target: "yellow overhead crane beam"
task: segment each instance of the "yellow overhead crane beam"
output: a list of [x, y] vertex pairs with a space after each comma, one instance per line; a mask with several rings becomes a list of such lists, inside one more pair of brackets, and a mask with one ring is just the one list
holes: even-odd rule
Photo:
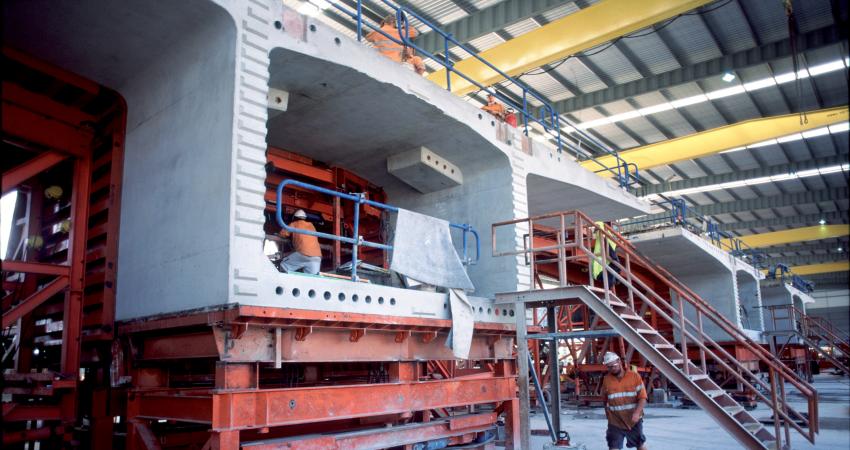
[[[847, 106], [807, 112], [808, 123], [800, 125], [800, 114], [790, 114], [749, 120], [681, 137], [623, 151], [618, 154], [627, 162], [636, 164], [639, 170], [644, 170], [659, 166], [702, 157], [768, 140], [790, 135], [846, 121], [850, 117]], [[608, 167], [616, 167], [614, 156], [604, 156], [596, 159], [602, 164]], [[586, 169], [597, 170], [599, 165], [591, 160], [581, 163]], [[598, 173], [602, 176], [613, 176], [610, 172], [605, 171]]]
[[[850, 271], [850, 261], [846, 260], [836, 262], [802, 265], [790, 267], [790, 269], [793, 274], [802, 276], [809, 275], [835, 272]], [[764, 273], [767, 273], [767, 270], [763, 270]]]
[[750, 247], [755, 248], [766, 247], [791, 243], [825, 239], [850, 235], [850, 225], [843, 224], [839, 225], [819, 225], [758, 234], [748, 235], [737, 238]]
[[[607, 0], [602, 1], [480, 53], [480, 57], [510, 76], [515, 76], [527, 71], [575, 54], [699, 7], [714, 0]], [[501, 81], [503, 77], [474, 57], [470, 57], [455, 64], [453, 68], [486, 87]], [[458, 95], [464, 95], [477, 89], [475, 85], [454, 74], [451, 78], [451, 91]], [[446, 89], [446, 68], [427, 76], [431, 80]]]

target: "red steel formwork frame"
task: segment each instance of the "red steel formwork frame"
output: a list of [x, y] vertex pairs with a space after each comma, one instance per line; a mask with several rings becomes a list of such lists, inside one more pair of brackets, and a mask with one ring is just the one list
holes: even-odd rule
[[[51, 248], [29, 250], [24, 260], [3, 260], [2, 327], [16, 331], [17, 350], [14, 367], [4, 373], [4, 394], [11, 394], [12, 401], [3, 403], [4, 447], [39, 441], [51, 446], [80, 442], [74, 430], [83, 415], [89, 419], [96, 438], [84, 437], [85, 442], [101, 442], [100, 448], [111, 448], [112, 418], [107, 411], [93, 415], [89, 393], [108, 389], [108, 358], [103, 366], [102, 356], [108, 357], [114, 319], [114, 268], [117, 255], [118, 207], [126, 109], [120, 96], [88, 80], [10, 48], [3, 48], [4, 61], [2, 118], [4, 155], [3, 194], [16, 190], [27, 191], [29, 215], [25, 235], [45, 241]], [[50, 184], [64, 185], [67, 193], [49, 212], [41, 190]], [[49, 351], [53, 358], [36, 361], [32, 354], [36, 344]], [[51, 233], [50, 228], [65, 219], [71, 225], [58, 233]], [[82, 384], [81, 367], [92, 375]], [[92, 342], [100, 339], [107, 343], [99, 346]]]
[[[441, 439], [453, 444], [471, 444], [469, 448], [491, 448], [492, 444], [481, 440], [495, 428], [499, 414], [505, 417], [507, 448], [516, 448], [518, 411], [516, 377], [513, 359], [513, 327], [505, 324], [477, 323], [470, 358], [480, 360], [479, 368], [462, 369], [440, 361], [451, 357], [443, 343], [452, 323], [448, 320], [249, 306], [236, 306], [202, 313], [174, 314], [152, 320], [132, 321], [118, 325], [122, 344], [115, 359], [125, 362], [121, 375], [132, 378], [127, 414], [129, 449], [183, 447], [178, 443], [203, 437], [207, 448], [235, 449], [248, 443], [259, 448], [379, 448], [408, 445]], [[305, 378], [290, 386], [280, 387], [270, 378], [283, 369], [300, 366]], [[387, 370], [383, 380], [359, 378], [357, 370], [372, 371], [378, 364]], [[182, 374], [174, 367], [173, 360], [196, 361], [200, 364]], [[332, 380], [315, 372], [328, 370], [330, 360], [338, 363]], [[170, 426], [166, 424], [200, 424], [200, 428]], [[191, 377], [196, 386], [179, 385]]]

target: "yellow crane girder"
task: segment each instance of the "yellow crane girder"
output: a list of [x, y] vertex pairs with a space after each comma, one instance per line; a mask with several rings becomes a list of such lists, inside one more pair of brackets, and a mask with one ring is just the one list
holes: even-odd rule
[[[790, 267], [790, 269], [794, 274], [802, 276], [808, 275], [837, 272], [850, 271], [850, 261], [846, 260], [836, 262], [822, 263], [805, 265], [801, 265]], [[762, 272], [766, 272], [766, 270]]]
[[750, 235], [739, 237], [738, 239], [750, 247], [756, 248], [773, 246], [797, 242], [811, 241], [846, 236], [850, 235], [850, 225], [841, 224], [839, 225], [819, 225]]
[[[497, 46], [480, 53], [479, 56], [508, 75], [513, 76], [575, 54], [699, 7], [714, 0], [624, 0], [602, 0], [600, 2], [517, 37]], [[454, 69], [487, 87], [505, 78], [473, 56], [454, 64]], [[477, 89], [475, 85], [453, 73], [451, 80], [451, 91], [458, 95], [464, 95]], [[427, 76], [434, 82], [446, 88], [446, 70], [442, 69]]]
[[[800, 124], [800, 114], [792, 114], [748, 120], [737, 123], [623, 151], [618, 154], [626, 161], [637, 165], [639, 170], [644, 170], [659, 166], [702, 157], [741, 147], [806, 131], [846, 121], [850, 118], [847, 106], [807, 112], [808, 123]], [[612, 156], [605, 156], [596, 159], [602, 164], [608, 167], [616, 167], [616, 159]], [[592, 161], [586, 161], [581, 164], [589, 170], [597, 170], [599, 165]], [[611, 177], [611, 172], [599, 172], [600, 176]]]

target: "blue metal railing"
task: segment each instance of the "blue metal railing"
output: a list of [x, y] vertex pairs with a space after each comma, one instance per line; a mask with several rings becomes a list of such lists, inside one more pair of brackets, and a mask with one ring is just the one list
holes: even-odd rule
[[[303, 234], [342, 242], [352, 245], [351, 277], [352, 281], [357, 281], [358, 251], [360, 246], [376, 248], [392, 252], [394, 246], [381, 243], [366, 241], [359, 234], [360, 205], [363, 204], [391, 212], [398, 212], [398, 208], [396, 207], [364, 198], [363, 193], [354, 193], [350, 194], [336, 191], [291, 179], [285, 179], [277, 186], [276, 205], [276, 218], [278, 225], [290, 233]], [[282, 213], [283, 209], [283, 191], [288, 186], [294, 186], [339, 198], [355, 202], [353, 221], [353, 237], [341, 236], [322, 232], [299, 229], [291, 227], [284, 222]], [[459, 224], [449, 223], [451, 227], [462, 231], [462, 261], [464, 265], [476, 265], [480, 259], [480, 240], [478, 232], [468, 224]], [[467, 233], [471, 233], [475, 239], [475, 259], [470, 258], [468, 254], [468, 240]]]
[[[587, 133], [577, 128], [566, 119], [560, 116], [553, 106], [541, 95], [519, 80], [510, 76], [480, 56], [477, 52], [453, 38], [451, 34], [444, 31], [409, 8], [386, 0], [378, 0], [394, 12], [399, 39], [383, 31], [380, 26], [372, 23], [363, 16], [362, 0], [356, 0], [356, 7], [353, 11], [347, 7], [336, 2], [328, 2], [356, 22], [357, 38], [360, 42], [363, 37], [363, 25], [396, 43], [413, 49], [436, 62], [446, 69], [446, 88], [451, 92], [451, 78], [453, 74], [462, 78], [482, 91], [493, 95], [502, 102], [521, 113], [524, 132], [527, 137], [529, 122], [540, 124], [545, 132], [554, 138], [560, 153], [564, 146], [561, 130], [562, 121], [578, 135], [600, 149], [606, 154], [614, 157], [618, 165], [610, 167], [591, 156], [583, 159], [595, 161], [601, 168], [595, 172], [608, 172], [613, 174], [621, 187], [628, 187], [639, 182], [637, 166], [622, 159], [617, 152], [611, 150]], [[459, 47], [480, 62], [506, 80], [511, 82], [522, 90], [522, 106], [516, 103], [498, 91], [482, 84], [455, 68], [449, 53], [450, 44]], [[409, 16], [415, 18], [444, 39], [442, 57], [426, 50], [412, 41], [410, 34]], [[534, 114], [529, 103], [530, 97], [543, 105], [537, 109], [538, 115]], [[589, 156], [582, 155], [576, 150], [576, 156]]]
[[766, 269], [768, 278], [777, 278], [776, 273], [779, 272], [779, 278], [784, 282], [787, 277], [796, 288], [810, 293], [815, 284], [793, 273], [788, 266], [780, 263], [772, 266], [765, 265], [769, 255], [758, 249], [751, 247], [737, 237], [720, 229], [720, 224], [688, 208], [684, 199], [674, 198], [653, 203], [663, 208], [669, 204], [669, 209], [665, 209], [665, 214], [660, 216], [628, 221], [620, 225], [621, 232], [628, 233], [634, 233], [655, 227], [668, 226], [682, 226], [697, 234], [706, 236], [711, 243], [734, 256], [742, 259], [757, 269]]

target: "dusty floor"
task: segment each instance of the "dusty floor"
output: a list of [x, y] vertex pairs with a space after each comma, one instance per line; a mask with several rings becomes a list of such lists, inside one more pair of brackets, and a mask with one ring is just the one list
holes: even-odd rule
[[[644, 430], [650, 450], [724, 449], [737, 449], [741, 447], [729, 434], [722, 429], [702, 410], [694, 409], [649, 407], [646, 411]], [[823, 374], [815, 377], [814, 386], [820, 394], [820, 430], [813, 445], [792, 429], [791, 440], [793, 449], [850, 449], [850, 380], [846, 377]], [[562, 411], [563, 428], [571, 434], [573, 448], [591, 450], [607, 448], [604, 437], [607, 424], [602, 408], [583, 408], [579, 410], [572, 406], [563, 406]], [[545, 429], [546, 425], [542, 414], [534, 414], [531, 421], [532, 429]], [[542, 436], [532, 436], [532, 449], [539, 450], [549, 441]], [[805, 411], [805, 403], [801, 397], [790, 394], [792, 405], [800, 411]], [[761, 404], [753, 413], [756, 418], [761, 419], [768, 416], [766, 408]]]

